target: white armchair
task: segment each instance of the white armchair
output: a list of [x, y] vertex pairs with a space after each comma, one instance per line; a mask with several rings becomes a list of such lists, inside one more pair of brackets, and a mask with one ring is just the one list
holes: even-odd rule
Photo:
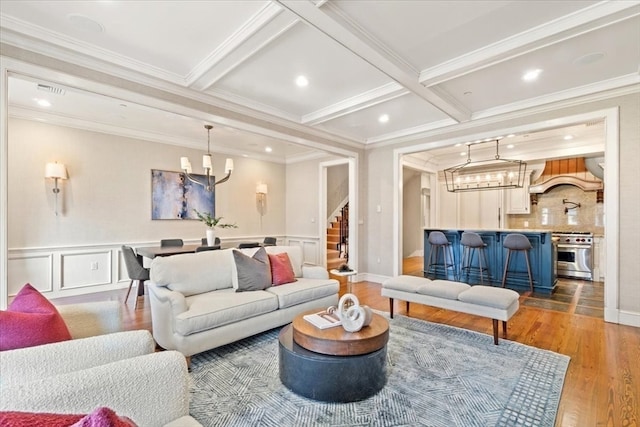
[[[120, 303], [114, 302], [57, 306], [74, 339], [61, 342], [0, 352], [0, 411], [47, 412], [73, 414], [90, 413], [98, 407], [107, 406], [120, 415], [128, 417], [140, 426], [166, 426], [179, 427], [200, 426], [198, 422], [189, 416], [189, 379], [186, 361], [181, 353], [174, 351], [155, 352], [155, 341], [148, 330], [113, 332], [120, 328]], [[97, 335], [83, 338], [87, 335]]]

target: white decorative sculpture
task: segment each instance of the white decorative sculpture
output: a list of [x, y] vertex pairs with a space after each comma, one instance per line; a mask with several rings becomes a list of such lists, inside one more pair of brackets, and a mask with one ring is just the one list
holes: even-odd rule
[[336, 312], [342, 323], [342, 327], [348, 332], [356, 332], [370, 324], [373, 316], [372, 310], [367, 306], [360, 306], [358, 298], [355, 295], [347, 293], [340, 298], [338, 307], [336, 311], [335, 307], [331, 307], [326, 311]]

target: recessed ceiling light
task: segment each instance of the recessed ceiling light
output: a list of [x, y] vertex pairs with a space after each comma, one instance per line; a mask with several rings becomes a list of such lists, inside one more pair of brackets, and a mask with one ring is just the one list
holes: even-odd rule
[[511, 138], [517, 136], [514, 134], [511, 134], [507, 135], [507, 138]]
[[508, 143], [507, 148], [510, 149], [514, 148], [514, 144], [509, 144]]
[[536, 69], [528, 71], [524, 74], [523, 73], [522, 79], [525, 81], [535, 81], [539, 76], [542, 71], [542, 69]]
[[79, 14], [71, 14], [66, 17], [71, 23], [81, 30], [86, 31], [97, 33], [101, 33], [105, 30], [103, 26], [98, 22], [86, 16]]
[[568, 134], [570, 135], [565, 135], [564, 138], [564, 140], [571, 140], [573, 139], [573, 135], [572, 135]]
[[571, 62], [575, 65], [586, 65], [594, 63], [599, 61], [604, 58], [605, 54], [601, 52], [591, 52], [593, 53], [586, 54], [577, 58], [576, 58]]
[[266, 148], [265, 146], [265, 152], [271, 153], [273, 151], [271, 147], [267, 146]]
[[464, 156], [468, 153], [466, 152], [460, 152], [460, 154], [459, 152], [460, 156]]
[[242, 157], [247, 158], [250, 156], [247, 154], [242, 154]]
[[34, 100], [36, 101], [39, 106], [44, 107], [50, 107], [51, 105], [51, 104], [48, 100], [44, 99], [39, 99], [35, 98]]
[[304, 87], [308, 86], [309, 82], [306, 76], [302, 75], [301, 75], [297, 77], [295, 81], [296, 85], [300, 87]]
[[462, 143], [459, 143], [455, 144], [455, 147], [458, 147], [462, 145]]
[[382, 114], [378, 119], [379, 122], [382, 123], [387, 123], [389, 120], [389, 116], [386, 114]]

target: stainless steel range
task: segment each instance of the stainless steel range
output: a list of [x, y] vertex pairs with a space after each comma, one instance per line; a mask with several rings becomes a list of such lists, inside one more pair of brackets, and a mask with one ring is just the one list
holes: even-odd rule
[[593, 246], [593, 234], [588, 232], [553, 232], [552, 236], [556, 242], [557, 246], [557, 275], [564, 277], [588, 280], [593, 280], [592, 250]]

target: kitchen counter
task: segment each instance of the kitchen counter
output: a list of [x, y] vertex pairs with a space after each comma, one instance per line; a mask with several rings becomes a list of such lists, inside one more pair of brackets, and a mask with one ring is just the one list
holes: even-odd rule
[[[452, 245], [457, 272], [460, 271], [463, 248], [460, 242], [463, 231], [472, 231], [478, 233], [486, 245], [486, 253], [490, 276], [490, 284], [494, 286], [501, 286], [502, 278], [507, 251], [502, 245], [505, 237], [511, 233], [519, 233], [525, 235], [531, 243], [532, 248], [529, 252], [534, 288], [534, 292], [546, 294], [552, 293], [557, 281], [556, 272], [556, 248], [551, 235], [551, 231], [527, 229], [523, 230], [507, 229], [458, 229], [424, 228], [424, 269], [426, 269], [430, 247], [428, 240], [429, 233], [433, 231], [442, 231]], [[529, 291], [529, 284], [526, 272], [526, 264], [522, 254], [512, 255], [509, 270], [525, 271], [525, 274], [507, 275], [506, 287], [519, 291]], [[472, 272], [467, 279], [467, 274], [459, 280], [473, 284], [480, 284], [480, 275], [476, 272]], [[477, 254], [473, 258], [473, 266], [478, 266]], [[450, 271], [447, 278], [453, 281], [453, 276]], [[437, 278], [445, 278], [444, 273]]]

